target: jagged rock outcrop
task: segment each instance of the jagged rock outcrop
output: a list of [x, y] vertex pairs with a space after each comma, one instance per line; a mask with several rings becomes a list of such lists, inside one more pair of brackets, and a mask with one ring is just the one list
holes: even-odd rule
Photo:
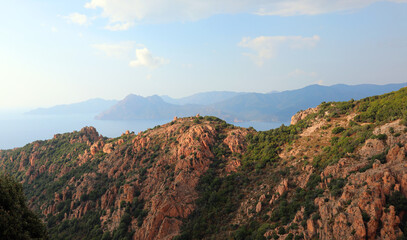
[[308, 108], [308, 109], [300, 111], [291, 117], [291, 123], [289, 123], [293, 125], [295, 124], [299, 121], [306, 118], [309, 114], [311, 114], [316, 113], [318, 110], [318, 108]]

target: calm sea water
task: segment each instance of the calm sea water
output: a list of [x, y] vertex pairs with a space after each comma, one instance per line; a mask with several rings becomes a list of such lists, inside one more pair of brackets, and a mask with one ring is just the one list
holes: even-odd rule
[[[21, 112], [11, 111], [4, 112], [0, 112], [0, 149], [9, 149], [17, 147], [21, 147], [28, 143], [38, 140], [44, 140], [52, 138], [57, 133], [63, 133], [77, 131], [86, 126], [94, 126], [101, 135], [108, 137], [117, 137], [127, 130], [133, 131], [137, 133], [145, 130], [171, 121], [173, 119], [161, 120], [147, 120], [125, 121], [114, 121], [98, 120], [94, 119], [94, 115], [71, 115], [67, 116], [55, 115], [26, 115]], [[267, 130], [278, 127], [283, 123], [251, 122], [245, 122], [241, 123], [232, 123], [235, 125], [245, 127], [253, 127], [259, 131]], [[286, 126], [290, 123], [284, 123]]]

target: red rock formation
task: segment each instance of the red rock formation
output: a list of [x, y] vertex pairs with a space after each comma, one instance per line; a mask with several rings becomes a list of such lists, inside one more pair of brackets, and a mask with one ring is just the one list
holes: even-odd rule
[[294, 115], [292, 116], [291, 120], [291, 124], [293, 125], [297, 123], [299, 121], [305, 118], [310, 114], [315, 113], [318, 111], [318, 108], [308, 108], [308, 109], [301, 111], [300, 111]]

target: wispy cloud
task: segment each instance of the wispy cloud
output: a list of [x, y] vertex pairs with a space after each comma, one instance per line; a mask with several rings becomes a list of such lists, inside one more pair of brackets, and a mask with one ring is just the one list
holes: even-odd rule
[[156, 57], [152, 55], [150, 51], [146, 48], [141, 48], [143, 49], [136, 49], [136, 59], [131, 61], [130, 61], [129, 65], [132, 67], [147, 67], [153, 69], [158, 67], [161, 65], [168, 64], [169, 62], [170, 61], [161, 57]]
[[88, 25], [90, 22], [89, 18], [86, 15], [78, 13], [71, 13], [70, 15], [62, 17], [68, 21], [68, 22], [73, 23], [80, 25]]
[[108, 18], [109, 22], [105, 29], [114, 30], [126, 30], [133, 26], [135, 22], [157, 22], [197, 20], [218, 14], [239, 13], [251, 13], [261, 15], [277, 15], [282, 16], [305, 15], [312, 15], [328, 13], [332, 12], [345, 11], [362, 8], [376, 2], [386, 2], [406, 3], [407, 0], [314, 0], [220, 0], [208, 0], [204, 1], [200, 0], [191, 0], [187, 1], [181, 0], [156, 0], [152, 1], [132, 0], [90, 0], [84, 7], [94, 9], [102, 9], [102, 17]]
[[252, 59], [257, 65], [262, 66], [265, 60], [272, 58], [276, 56], [279, 48], [286, 47], [290, 49], [297, 50], [295, 49], [313, 48], [320, 40], [320, 36], [316, 35], [312, 37], [292, 36], [261, 36], [253, 39], [249, 37], [245, 37], [237, 45], [241, 47], [248, 48], [253, 52], [245, 53], [244, 54]]

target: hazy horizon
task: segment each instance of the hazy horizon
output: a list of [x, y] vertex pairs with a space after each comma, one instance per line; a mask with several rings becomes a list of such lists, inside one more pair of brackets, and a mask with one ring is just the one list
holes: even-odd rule
[[[28, 111], [37, 109], [42, 108], [46, 108], [63, 105], [67, 105], [85, 102], [85, 101], [97, 99], [106, 100], [118, 101], [122, 100], [127, 96], [134, 94], [135, 93], [128, 93], [121, 98], [115, 99], [108, 99], [101, 97], [88, 98], [83, 100], [71, 102], [66, 102], [58, 104], [53, 104], [42, 106], [23, 107], [11, 108], [0, 108], [0, 113], [8, 113], [6, 112], [15, 113], [23, 113]], [[214, 92], [236, 92], [238, 91], [222, 90], [212, 90], [214, 91], [209, 91], [197, 92], [178, 97], [174, 97], [167, 94], [158, 95], [158, 94], [147, 95], [135, 94], [144, 97], [157, 96], [161, 97], [165, 96], [169, 97], [173, 99], [180, 99], [191, 96], [196, 94]], [[263, 94], [276, 93], [300, 89], [301, 88], [294, 88], [292, 89], [287, 89], [279, 91], [275, 91], [251, 92], [244, 92], [244, 91], [241, 93], [259, 93]], [[376, 84], [379, 85], [394, 84], [398, 84], [407, 83], [407, 81], [403, 81], [401, 82], [392, 82], [381, 84]], [[342, 83], [338, 83], [338, 84], [327, 85], [317, 84], [313, 84], [305, 86], [303, 87], [307, 87], [313, 85], [327, 86], [328, 87], [336, 85], [340, 85]], [[351, 86], [358, 85], [360, 84], [345, 84]]]
[[259, 92], [280, 91], [299, 88], [318, 83], [323, 85], [344, 84], [380, 84], [405, 82], [407, 55], [407, 0], [305, 1], [295, 0], [287, 2], [281, 0], [227, 1], [160, 1], [153, 3], [138, 1], [91, 0], [81, 1], [22, 1], [6, 2], [0, 10], [0, 19], [4, 21], [0, 41], [0, 84], [0, 109], [45, 107], [82, 101], [93, 98], [120, 99], [131, 93], [143, 96], [158, 95], [167, 95], [178, 98], [200, 92], [214, 91]]

